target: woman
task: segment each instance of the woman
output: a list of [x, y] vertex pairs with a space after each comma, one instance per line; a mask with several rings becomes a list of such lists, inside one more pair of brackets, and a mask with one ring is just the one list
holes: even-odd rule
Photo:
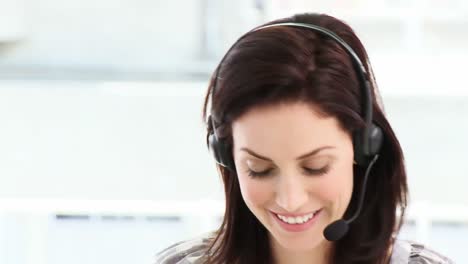
[[365, 49], [351, 28], [340, 20], [323, 14], [300, 14], [292, 17], [271, 22], [254, 29], [241, 37], [226, 54], [213, 75], [205, 100], [203, 116], [207, 123], [207, 141], [215, 157], [225, 188], [226, 210], [221, 227], [217, 231], [193, 240], [178, 243], [159, 253], [156, 263], [289, 263], [452, 263], [449, 259], [417, 243], [395, 239], [401, 227], [407, 201], [407, 186], [403, 155], [400, 145], [376, 98], [377, 87]]

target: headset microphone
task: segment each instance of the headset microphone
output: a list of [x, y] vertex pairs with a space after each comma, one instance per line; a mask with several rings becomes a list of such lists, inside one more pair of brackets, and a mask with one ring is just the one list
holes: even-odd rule
[[379, 156], [377, 153], [367, 167], [363, 182], [363, 184], [358, 205], [357, 210], [352, 218], [348, 220], [340, 219], [328, 225], [323, 232], [326, 239], [330, 241], [336, 241], [340, 239], [345, 236], [349, 229], [349, 224], [355, 220], [359, 215], [362, 208], [364, 198], [365, 194], [366, 186], [369, 173], [376, 160], [377, 160]]

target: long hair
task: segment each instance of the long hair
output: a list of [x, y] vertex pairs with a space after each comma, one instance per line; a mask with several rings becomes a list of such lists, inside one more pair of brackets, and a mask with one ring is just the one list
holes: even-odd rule
[[[340, 126], [350, 135], [365, 125], [362, 114], [363, 97], [356, 74], [349, 56], [334, 40], [313, 31], [301, 28], [285, 27], [272, 27], [249, 33], [236, 44], [228, 53], [222, 64], [218, 66], [219, 72], [215, 90], [212, 96], [215, 72], [211, 79], [205, 99], [203, 110], [203, 121], [211, 113], [222, 118], [218, 134], [229, 142], [232, 150], [231, 123], [253, 107], [298, 101], [310, 103], [324, 115], [336, 118]], [[280, 22], [297, 22], [314, 24], [332, 30], [353, 49], [364, 64], [373, 86], [373, 121], [383, 129], [384, 139], [379, 158], [374, 166], [368, 181], [364, 206], [358, 218], [350, 225], [350, 229], [346, 236], [333, 243], [334, 252], [329, 263], [384, 263], [393, 238], [394, 232], [398, 232], [401, 227], [406, 207], [408, 194], [403, 154], [399, 143], [377, 99], [378, 95], [375, 79], [365, 48], [349, 25], [333, 17], [324, 14], [307, 13], [269, 22], [265, 25]], [[272, 258], [266, 228], [259, 222], [246, 205], [241, 195], [237, 174], [218, 165], [224, 185], [226, 209], [223, 220], [209, 249], [208, 263], [272, 263]], [[345, 219], [349, 218], [356, 209], [365, 169], [354, 165], [354, 184], [352, 197], [349, 205], [344, 214]], [[212, 124], [207, 122], [207, 137], [213, 130]], [[211, 109], [207, 108], [211, 98]]]

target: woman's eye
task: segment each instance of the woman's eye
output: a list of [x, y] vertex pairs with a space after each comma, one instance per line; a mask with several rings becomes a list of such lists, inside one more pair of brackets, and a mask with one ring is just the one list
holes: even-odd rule
[[307, 174], [312, 175], [321, 175], [325, 174], [329, 171], [329, 167], [328, 165], [319, 169], [305, 168], [303, 169], [305, 170]]
[[[308, 175], [311, 175], [318, 176], [326, 174], [329, 170], [329, 166], [328, 165], [319, 169], [306, 168], [306, 167], [303, 168]], [[247, 172], [249, 176], [253, 178], [267, 176], [272, 170], [273, 169], [269, 169], [261, 171], [256, 171], [249, 169], [248, 168]]]
[[268, 169], [263, 171], [259, 171], [259, 172], [251, 170], [252, 169], [248, 169], [248, 171], [247, 171], [249, 176], [253, 178], [257, 177], [266, 176], [269, 174], [272, 169]]

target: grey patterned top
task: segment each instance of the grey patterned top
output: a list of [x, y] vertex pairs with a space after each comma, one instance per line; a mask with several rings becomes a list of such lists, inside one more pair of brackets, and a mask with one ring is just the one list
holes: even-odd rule
[[[210, 236], [214, 233], [208, 233], [193, 239], [176, 243], [156, 254], [156, 260], [155, 264], [202, 264], [203, 262], [201, 258], [209, 245], [210, 241]], [[454, 264], [454, 262], [446, 257], [436, 252], [428, 247], [413, 241], [401, 240], [397, 239], [393, 246], [392, 254], [390, 264]]]

